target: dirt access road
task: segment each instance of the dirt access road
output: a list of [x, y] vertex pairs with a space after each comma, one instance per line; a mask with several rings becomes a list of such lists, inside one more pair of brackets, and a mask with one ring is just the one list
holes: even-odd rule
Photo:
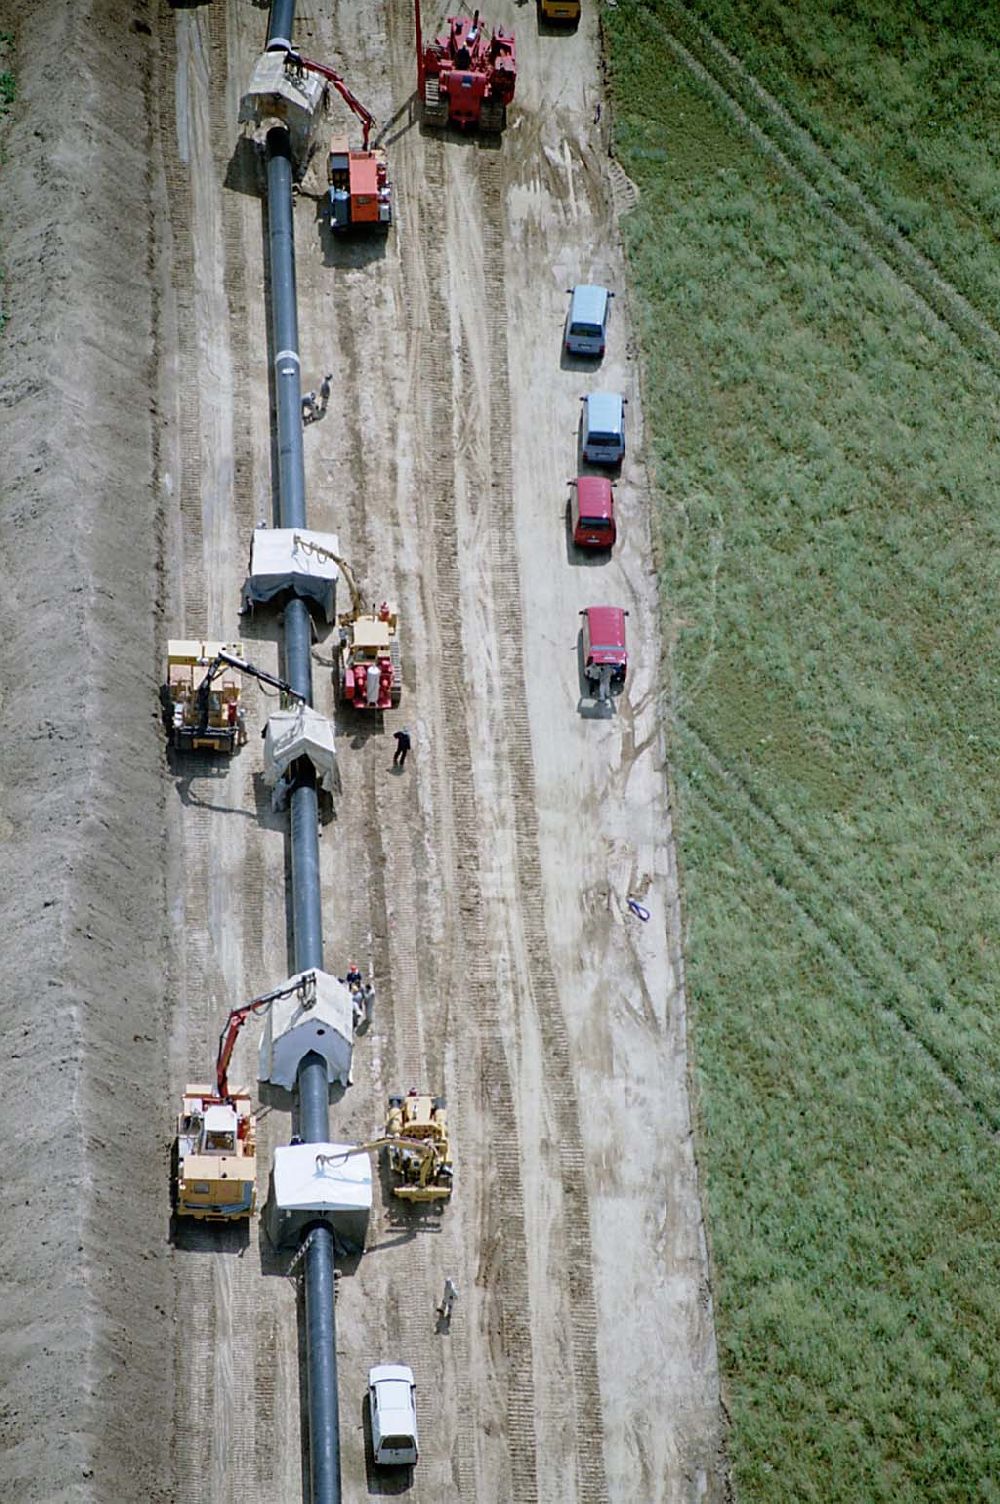
[[[443, 1215], [413, 1220], [379, 1199], [364, 1260], [339, 1282], [338, 1334], [345, 1499], [404, 1491], [412, 1500], [652, 1504], [723, 1496], [722, 1435], [705, 1256], [688, 1112], [679, 917], [658, 709], [657, 609], [643, 473], [630, 456], [618, 490], [623, 539], [611, 562], [582, 562], [566, 544], [566, 479], [575, 473], [578, 395], [599, 384], [627, 392], [633, 457], [641, 445], [641, 415], [625, 296], [615, 302], [610, 349], [600, 372], [559, 363], [566, 286], [589, 277], [625, 289], [599, 104], [599, 50], [593, 6], [575, 36], [540, 35], [533, 10], [504, 1], [488, 17], [518, 30], [519, 93], [501, 146], [423, 135], [409, 103], [414, 79], [410, 7], [397, 2], [303, 9], [295, 35], [301, 49], [338, 67], [387, 128], [398, 220], [387, 242], [331, 245], [318, 219], [319, 178], [308, 177], [295, 214], [304, 384], [335, 371], [331, 411], [305, 431], [310, 524], [336, 531], [372, 596], [396, 596], [406, 631], [404, 705], [383, 724], [338, 723], [343, 791], [321, 841], [327, 966], [357, 958], [379, 988], [374, 1026], [357, 1044], [353, 1086], [330, 1111], [333, 1136], [360, 1139], [378, 1130], [389, 1090], [420, 1085], [448, 1096], [456, 1161], [456, 1195]], [[72, 1496], [245, 1504], [305, 1497], [296, 1290], [254, 1223], [248, 1237], [186, 1229], [168, 1245], [165, 1148], [182, 1084], [207, 1075], [226, 1008], [282, 980], [289, 972], [285, 819], [271, 814], [257, 739], [269, 702], [250, 690], [251, 743], [228, 769], [197, 760], [161, 765], [162, 838], [148, 797], [133, 810], [165, 852], [166, 888], [137, 876], [133, 891], [166, 906], [167, 1004], [146, 1042], [169, 1041], [169, 1089], [140, 1130], [134, 1194], [163, 1212], [152, 1232], [160, 1363], [132, 1373], [131, 1404], [172, 1440], [153, 1484], [143, 1431], [132, 1438], [132, 1484], [79, 1484]], [[155, 495], [161, 619], [148, 705], [167, 635], [243, 636], [249, 654], [277, 669], [280, 630], [273, 616], [235, 617], [251, 526], [273, 512], [260, 170], [237, 127], [238, 101], [266, 32], [266, 10], [234, 0], [212, 4], [101, 12], [102, 47], [84, 101], [98, 119], [89, 148], [110, 158], [99, 100], [115, 97], [119, 31], [136, 53], [149, 114]], [[372, 1476], [365, 1454], [362, 1401], [368, 1364], [393, 1357], [413, 1364], [421, 1391], [422, 1456], [412, 1480]], [[577, 612], [604, 600], [628, 607], [632, 673], [615, 717], [590, 719], [578, 711]], [[110, 1286], [120, 1245], [131, 1273], [118, 1303], [146, 1316], [132, 1241], [101, 1250]], [[293, 1131], [286, 1102], [262, 1110], [261, 1163]], [[434, 1310], [446, 1274], [461, 1290], [450, 1334], [436, 1332]], [[391, 730], [406, 723], [415, 749], [402, 777], [390, 773]], [[122, 1425], [96, 1403], [88, 1428], [113, 1432], [117, 1458], [130, 1456]], [[256, 1037], [248, 1030], [234, 1059], [233, 1080], [254, 1080]], [[316, 662], [316, 703], [333, 714], [330, 672]], [[633, 892], [652, 913], [643, 926], [625, 908]]]

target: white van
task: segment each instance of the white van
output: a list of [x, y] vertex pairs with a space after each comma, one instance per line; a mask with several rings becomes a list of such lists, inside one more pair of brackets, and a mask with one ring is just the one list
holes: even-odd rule
[[591, 284], [579, 284], [569, 290], [571, 299], [565, 327], [564, 344], [567, 352], [574, 355], [602, 357], [605, 351], [611, 294], [605, 287]]
[[615, 466], [622, 461], [625, 452], [624, 411], [626, 400], [620, 393], [596, 392], [582, 398], [583, 410], [581, 426], [583, 459], [590, 464]]
[[415, 1404], [415, 1383], [411, 1367], [399, 1364], [384, 1364], [373, 1367], [369, 1373], [369, 1398], [374, 1462], [379, 1465], [393, 1466], [414, 1465], [418, 1459], [418, 1439]]

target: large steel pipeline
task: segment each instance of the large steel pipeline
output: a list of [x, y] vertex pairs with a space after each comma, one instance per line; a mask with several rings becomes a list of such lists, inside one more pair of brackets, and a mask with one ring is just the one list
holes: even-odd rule
[[[266, 157], [272, 336], [277, 420], [279, 526], [306, 527], [303, 437], [292, 202], [292, 169], [288, 133], [277, 127], [268, 133]], [[331, 1228], [319, 1223], [306, 1234], [304, 1266], [311, 1504], [342, 1504], [334, 1296], [334, 1246]], [[296, 972], [324, 967], [319, 857], [318, 798], [314, 768], [303, 758], [291, 772], [289, 797], [294, 958]], [[326, 1061], [313, 1052], [302, 1060], [297, 1075], [299, 1132], [306, 1142], [326, 1142], [329, 1137], [329, 1093]], [[292, 597], [284, 609], [284, 677], [312, 704], [311, 625], [305, 601]], [[295, 0], [273, 0], [269, 21], [267, 48], [291, 47]]]

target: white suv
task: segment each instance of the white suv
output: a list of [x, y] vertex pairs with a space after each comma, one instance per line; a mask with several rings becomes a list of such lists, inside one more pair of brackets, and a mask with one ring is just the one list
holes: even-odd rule
[[404, 1364], [384, 1364], [373, 1367], [369, 1373], [369, 1397], [374, 1459], [376, 1464], [393, 1466], [415, 1464], [418, 1459], [418, 1437], [415, 1404], [415, 1384], [412, 1370]]

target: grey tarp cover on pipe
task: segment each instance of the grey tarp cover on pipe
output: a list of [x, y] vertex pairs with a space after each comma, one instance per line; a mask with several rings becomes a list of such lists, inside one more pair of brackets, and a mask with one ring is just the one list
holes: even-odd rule
[[340, 570], [326, 554], [340, 552], [337, 535], [300, 528], [256, 528], [252, 536], [249, 573], [244, 592], [247, 600], [263, 604], [290, 594], [315, 604], [322, 611], [327, 622], [333, 622], [335, 610], [335, 585]]
[[317, 969], [314, 973], [299, 973], [288, 981], [290, 988], [310, 977], [304, 1001], [298, 990], [275, 1000], [268, 1010], [259, 1046], [258, 1079], [290, 1090], [295, 1083], [299, 1066], [307, 1056], [314, 1055], [325, 1061], [327, 1082], [339, 1081], [345, 1087], [350, 1083], [353, 1043], [353, 1004], [349, 988], [336, 977]]
[[300, 705], [292, 710], [274, 712], [268, 719], [265, 732], [264, 759], [264, 778], [268, 786], [274, 788], [293, 764], [301, 757], [308, 757], [316, 771], [318, 784], [332, 796], [337, 788], [338, 778], [333, 726], [329, 720], [310, 707]]

